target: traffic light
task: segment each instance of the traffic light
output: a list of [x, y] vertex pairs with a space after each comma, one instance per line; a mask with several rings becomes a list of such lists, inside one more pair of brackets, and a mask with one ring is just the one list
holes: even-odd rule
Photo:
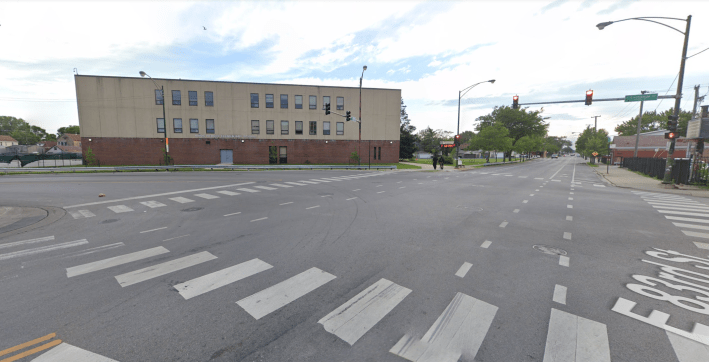
[[593, 92], [593, 90], [588, 90], [586, 93], [585, 105], [587, 105], [587, 106], [592, 104]]
[[346, 111], [346, 121], [351, 121], [351, 111]]
[[460, 145], [460, 135], [456, 135], [454, 141], [455, 145], [458, 146]]
[[516, 96], [513, 96], [513, 109], [519, 109], [518, 99], [519, 99], [518, 95], [514, 95]]
[[329, 115], [331, 113], [330, 110], [330, 103], [326, 103], [325, 106], [325, 115]]
[[669, 140], [676, 139], [678, 137], [678, 133], [676, 132], [666, 132], [664, 138], [667, 139], [671, 139]]
[[676, 132], [677, 131], [678, 121], [678, 116], [670, 115], [669, 117], [668, 115], [667, 128], [668, 130], [672, 132]]
[[699, 140], [697, 143], [696, 148], [696, 152], [700, 154], [702, 154], [704, 150], [704, 142], [703, 140]]

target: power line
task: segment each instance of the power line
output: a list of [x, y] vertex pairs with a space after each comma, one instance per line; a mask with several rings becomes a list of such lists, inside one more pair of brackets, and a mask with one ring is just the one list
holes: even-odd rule
[[[679, 74], [678, 72], [675, 78], [671, 84], [668, 88], [668, 89], [665, 93], [665, 95], [667, 95], [674, 84], [674, 83], [678, 78]], [[656, 109], [663, 103], [661, 102], [665, 99], [661, 100], [660, 101], [656, 107], [654, 111], [658, 110]]]

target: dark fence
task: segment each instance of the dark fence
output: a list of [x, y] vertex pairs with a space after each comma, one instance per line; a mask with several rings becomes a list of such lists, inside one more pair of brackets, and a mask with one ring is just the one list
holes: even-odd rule
[[9, 164], [14, 160], [19, 160], [22, 167], [30, 163], [38, 161], [47, 160], [71, 160], [82, 159], [81, 154], [67, 153], [69, 154], [56, 154], [52, 155], [46, 154], [15, 155], [0, 155], [0, 163], [5, 163]]
[[[624, 158], [622, 161], [622, 167], [645, 174], [658, 179], [663, 179], [666, 165], [666, 159], [658, 158]], [[675, 165], [672, 174], [672, 179], [675, 184], [690, 184], [691, 162], [689, 159], [675, 159]]]

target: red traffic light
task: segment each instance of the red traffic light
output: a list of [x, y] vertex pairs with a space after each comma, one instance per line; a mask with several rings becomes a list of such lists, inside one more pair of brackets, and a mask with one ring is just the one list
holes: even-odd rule
[[667, 139], [674, 139], [678, 137], [678, 133], [676, 132], [668, 132], [664, 134], [666, 140]]
[[593, 90], [588, 90], [586, 93], [587, 96], [593, 96]]
[[518, 101], [519, 97], [516, 95], [514, 96], [513, 97], [513, 101]]
[[514, 95], [516, 96], [513, 96], [513, 107], [511, 108], [516, 109], [520, 108], [519, 107], [518, 100], [519, 99], [518, 95]]
[[586, 93], [585, 105], [591, 105], [592, 103], [593, 94], [593, 90], [588, 90]]

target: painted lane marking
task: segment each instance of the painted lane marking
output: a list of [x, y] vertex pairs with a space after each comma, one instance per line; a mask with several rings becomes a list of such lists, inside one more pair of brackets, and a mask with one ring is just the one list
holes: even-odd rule
[[223, 191], [217, 191], [217, 193], [223, 194], [229, 196], [233, 196], [240, 195], [240, 193], [225, 190]]
[[697, 204], [678, 202], [662, 202], [648, 201], [648, 204], [655, 206], [664, 206], [683, 207], [704, 208], [709, 207], [706, 205], [697, 203]]
[[378, 185], [375, 187], [382, 187], [384, 185]]
[[545, 178], [533, 178], [536, 180], [542, 180]]
[[166, 227], [162, 227], [160, 228], [153, 229], [149, 230], [139, 232], [141, 233], [146, 233], [150, 232], [155, 231], [166, 229], [168, 228]]
[[552, 179], [551, 181], [554, 182], [561, 182], [561, 180]]
[[185, 300], [187, 300], [243, 279], [272, 268], [273, 266], [258, 259], [252, 259], [252, 260], [241, 263], [173, 286]]
[[68, 268], [66, 270], [67, 276], [68, 278], [93, 272], [106, 269], [125, 264], [144, 259], [170, 252], [165, 247], [160, 246], [153, 248], [144, 250], [114, 257]]
[[109, 207], [107, 208], [116, 213], [122, 213], [134, 211], [133, 209], [124, 205], [116, 205], [114, 206], [107, 206]]
[[321, 182], [328, 183], [333, 181], [331, 181], [320, 179], [311, 179], [311, 181]]
[[193, 202], [195, 201], [187, 198], [181, 197], [176, 197], [174, 198], [170, 198], [170, 200], [172, 200], [176, 202], [184, 204], [185, 203]]
[[513, 213], [519, 213], [520, 209], [515, 209], [514, 208]]
[[[535, 189], [536, 193], [537, 192], [541, 191], [539, 189]], [[543, 186], [542, 185], [542, 187], [543, 187]]]
[[573, 192], [568, 193], [572, 195], [575, 193]]
[[298, 186], [305, 186], [306, 184], [294, 182], [285, 182], [286, 184]]
[[277, 183], [273, 183], [269, 185], [274, 186], [275, 186], [283, 188], [289, 188], [293, 187], [293, 186], [282, 184]]
[[685, 235], [689, 236], [698, 237], [702, 238], [709, 239], [709, 233], [705, 233], [695, 232], [691, 231], [681, 230]]
[[279, 283], [236, 302], [241, 307], [254, 318], [257, 320], [281, 308], [336, 278], [335, 276], [314, 267]]
[[568, 215], [566, 217], [566, 221], [573, 221], [573, 217]]
[[695, 246], [701, 249], [709, 250], [709, 244], [700, 242], [692, 242], [696, 245]]
[[377, 194], [383, 193], [386, 191], [379, 191], [381, 192], [377, 192]]
[[462, 266], [459, 268], [455, 274], [455, 276], [457, 276], [463, 279], [472, 266], [472, 264], [467, 262], [464, 262]]
[[318, 184], [318, 182], [308, 181], [302, 180], [297, 182], [308, 184]]
[[401, 186], [401, 187], [398, 188], [400, 189], [407, 188], [405, 186]]
[[0, 249], [12, 247], [20, 245], [23, 245], [36, 243], [54, 240], [56, 238], [53, 236], [47, 236], [49, 237], [45, 237], [26, 240], [2, 244], [0, 244]]
[[39, 259], [31, 260], [34, 262], [42, 260], [48, 260], [62, 258], [62, 259], [67, 258], [88, 255], [94, 253], [121, 247], [126, 245], [122, 242], [117, 243], [109, 244], [97, 247], [85, 249], [77, 251], [59, 255], [50, 257], [43, 259]]
[[217, 259], [217, 257], [206, 251], [190, 255], [163, 263], [151, 266], [116, 276], [115, 277], [121, 287], [125, 287], [164, 275], [184, 269], [210, 260]]
[[689, 224], [679, 223], [673, 222], [674, 225], [678, 227], [689, 228], [705, 230], [709, 230], [709, 226], [705, 226], [699, 225]]
[[599, 184], [595, 184], [592, 186], [599, 187], [605, 187], [607, 186]]
[[74, 346], [66, 343], [58, 342], [62, 343], [47, 352], [32, 360], [32, 362], [119, 362], [109, 358]]
[[553, 300], [554, 302], [566, 305], [567, 287], [560, 285], [556, 284], [554, 289], [553, 296]]
[[19, 257], [52, 251], [82, 245], [88, 244], [88, 242], [85, 238], [80, 240], [74, 241], [56, 244], [35, 248], [3, 254], [0, 254], [0, 260], [4, 260]]
[[403, 182], [401, 181], [395, 183], [398, 183], [396, 184]]
[[381, 279], [318, 321], [327, 332], [334, 334], [352, 346], [365, 334], [398, 305], [412, 291], [385, 279]]
[[569, 267], [569, 262], [570, 260], [568, 256], [560, 255], [559, 261], [559, 265], [567, 267]]
[[88, 210], [78, 210], [76, 211], [69, 211], [70, 215], [75, 219], [86, 218], [97, 216]]
[[597, 362], [611, 362], [606, 325], [581, 317], [552, 308], [546, 342], [543, 362], [565, 361], [572, 362], [592, 361]]
[[705, 219], [701, 219], [687, 218], [683, 217], [669, 216], [665, 215], [665, 219], [666, 218], [670, 220], [675, 220], [692, 222], [705, 223], [709, 223], [709, 220]]
[[518, 178], [526, 178], [529, 176], [518, 176]]
[[250, 184], [253, 184], [253, 182], [245, 182], [247, 183], [242, 183], [230, 185], [210, 187], [190, 190], [186, 190], [157, 194], [141, 196], [125, 198], [121, 199], [104, 201], [88, 203], [68, 206], [63, 207], [64, 209], [81, 207], [82, 206], [86, 206], [118, 202], [132, 200], [147, 198], [153, 198], [155, 197], [171, 195], [183, 193], [189, 193], [222, 188], [232, 187]]
[[530, 194], [529, 196], [533, 197], [535, 194]]
[[252, 222], [260, 221], [268, 219], [268, 217], [264, 217], [262, 218], [256, 219], [249, 221]]
[[295, 202], [287, 202], [279, 204], [279, 206], [288, 205], [288, 204], [292, 204]]
[[167, 239], [163, 240], [163, 242], [166, 241], [168, 241], [176, 239], [183, 238], [191, 235], [189, 234], [185, 234], [187, 235], [183, 235]]
[[668, 331], [665, 332], [671, 344], [679, 362], [702, 362], [709, 361], [709, 347], [700, 343]]
[[489, 246], [490, 246], [492, 242], [488, 240], [487, 240], [483, 242], [480, 247], [483, 248], [489, 248]]
[[352, 192], [360, 191], [362, 189], [354, 189], [356, 190], [352, 190]]
[[253, 188], [256, 188], [264, 190], [278, 190], [278, 188], [271, 187], [265, 186], [253, 186]]
[[567, 205], [567, 208], [572, 209], [573, 207], [573, 205]]
[[704, 208], [684, 206], [681, 207], [677, 206], [664, 206], [652, 205], [653, 208], [658, 209], [678, 210], [702, 212], [709, 212], [709, 208]]
[[469, 356], [476, 355], [488, 331], [498, 309], [496, 306], [490, 304], [459, 292], [429, 329], [421, 340], [417, 340], [407, 335], [403, 336], [389, 352], [411, 361], [457, 362], [462, 355]]
[[357, 199], [357, 197], [354, 197], [346, 199], [346, 201]]
[[528, 200], [523, 200], [523, 203], [528, 203]]
[[317, 206], [307, 207], [306, 210], [315, 208], [319, 208], [321, 206], [319, 205], [315, 205]]
[[145, 201], [139, 203], [150, 208], [155, 208], [167, 206], [167, 205], [164, 204], [156, 201]]
[[506, 227], [508, 223], [507, 221], [503, 221], [499, 226], [500, 228], [504, 228]]
[[563, 234], [563, 238], [569, 240], [571, 240], [572, 236], [573, 235], [569, 232], [564, 232]]
[[236, 213], [232, 213], [223, 215], [223, 217], [226, 217], [236, 215], [241, 214], [241, 212], [234, 212]]
[[[18, 351], [30, 346], [46, 341], [55, 337], [56, 337], [56, 333], [52, 333], [45, 336], [32, 340], [10, 348], [0, 351], [0, 356], [2, 356], [13, 352]], [[15, 358], [18, 359], [20, 358]]]
[[709, 213], [699, 213], [683, 212], [679, 211], [661, 210], [657, 210], [658, 212], [663, 213], [680, 215], [693, 216], [705, 217], [709, 217]]
[[562, 168], [566, 166], [562, 166], [557, 172], [552, 175], [549, 179], [553, 179], [556, 175], [557, 174], [562, 170], [560, 169], [564, 169]]
[[257, 193], [260, 192], [260, 191], [248, 188], [237, 188], [239, 189], [235, 189], [237, 190], [245, 192], [253, 193]]
[[573, 201], [573, 197], [568, 197], [569, 202], [570, 201]]

